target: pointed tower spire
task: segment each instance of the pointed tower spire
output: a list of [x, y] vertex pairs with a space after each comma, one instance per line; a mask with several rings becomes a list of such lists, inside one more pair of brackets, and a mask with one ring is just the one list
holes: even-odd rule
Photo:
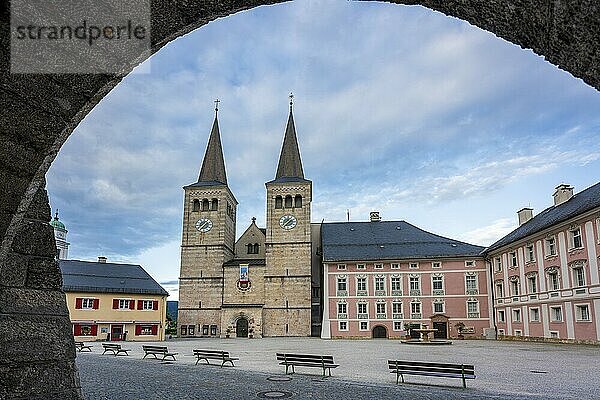
[[227, 185], [227, 180], [225, 166], [218, 122], [218, 106], [219, 102], [218, 98], [215, 102], [215, 117], [212, 128], [199, 176], [198, 182], [217, 182]]
[[285, 134], [280, 156], [276, 175], [276, 179], [283, 178], [299, 178], [304, 179], [303, 169], [299, 149], [293, 116], [293, 94], [290, 92], [290, 110]]

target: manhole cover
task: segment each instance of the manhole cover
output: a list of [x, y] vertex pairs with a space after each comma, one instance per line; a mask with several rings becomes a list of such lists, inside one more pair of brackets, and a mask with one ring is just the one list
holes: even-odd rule
[[287, 376], [271, 376], [266, 378], [268, 379], [266, 380], [277, 382], [282, 382], [291, 381], [292, 379], [291, 377]]
[[545, 371], [531, 370], [530, 370], [531, 373], [541, 374], [545, 374], [549, 372]]
[[293, 395], [291, 392], [275, 390], [273, 391], [265, 391], [257, 393], [257, 396], [261, 398], [272, 399], [288, 398], [292, 396]]

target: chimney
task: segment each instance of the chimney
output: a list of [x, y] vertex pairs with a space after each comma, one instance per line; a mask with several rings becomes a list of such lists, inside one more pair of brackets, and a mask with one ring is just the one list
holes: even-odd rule
[[519, 226], [520, 226], [524, 224], [533, 218], [533, 209], [531, 208], [525, 207], [518, 211], [517, 210], [518, 218]]
[[98, 256], [98, 261], [96, 262], [101, 263], [106, 263], [107, 261], [107, 257], [102, 256]]
[[557, 206], [567, 201], [573, 197], [573, 187], [567, 184], [560, 184], [560, 185], [556, 187], [556, 191], [553, 195], [554, 201], [554, 205]]
[[381, 220], [381, 218], [378, 211], [373, 211], [375, 212], [370, 212], [370, 221], [373, 222], [380, 222]]

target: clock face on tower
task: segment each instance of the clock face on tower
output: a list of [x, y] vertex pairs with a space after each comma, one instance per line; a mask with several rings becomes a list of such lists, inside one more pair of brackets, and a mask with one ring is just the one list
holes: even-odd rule
[[211, 230], [213, 226], [213, 222], [210, 219], [204, 218], [198, 220], [195, 224], [196, 229], [201, 232], [207, 232]]
[[293, 229], [297, 224], [297, 218], [292, 215], [285, 215], [280, 218], [279, 222], [280, 226], [284, 229]]

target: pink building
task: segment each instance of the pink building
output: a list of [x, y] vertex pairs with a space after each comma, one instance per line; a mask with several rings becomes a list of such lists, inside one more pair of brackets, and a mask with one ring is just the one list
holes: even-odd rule
[[498, 336], [565, 339], [579, 341], [600, 341], [600, 288], [598, 262], [600, 251], [600, 183], [574, 195], [573, 188], [567, 185], [558, 186], [554, 195], [554, 205], [534, 217], [532, 208], [524, 208], [518, 212], [520, 226], [515, 230], [488, 248], [485, 253], [493, 271], [494, 315]]
[[322, 338], [366, 338], [377, 337], [404, 338], [410, 328], [430, 327], [438, 329], [434, 336], [438, 338], [449, 338], [458, 336], [457, 325], [462, 323], [470, 336], [479, 337], [488, 335], [492, 330], [489, 316], [491, 299], [488, 289], [489, 271], [481, 254], [484, 248], [439, 236], [422, 230], [404, 221], [381, 221], [377, 213], [372, 213], [370, 222], [323, 223], [321, 227], [323, 260], [323, 307]]

